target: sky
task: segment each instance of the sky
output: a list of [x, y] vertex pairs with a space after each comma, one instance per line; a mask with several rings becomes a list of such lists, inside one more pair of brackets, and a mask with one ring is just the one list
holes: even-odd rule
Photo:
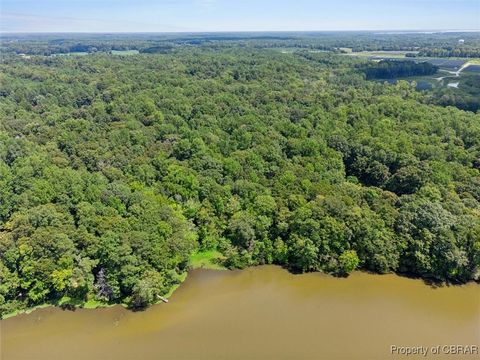
[[480, 0], [227, 0], [0, 0], [0, 32], [193, 32], [226, 31], [323, 31], [358, 30], [480, 30]]

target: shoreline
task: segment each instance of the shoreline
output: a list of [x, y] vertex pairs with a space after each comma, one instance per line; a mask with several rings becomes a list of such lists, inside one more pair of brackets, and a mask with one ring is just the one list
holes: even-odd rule
[[[195, 252], [190, 258], [188, 269], [183, 273], [179, 277], [180, 282], [171, 287], [168, 293], [161, 297], [168, 300], [175, 292], [187, 279], [190, 271], [199, 270], [205, 270], [226, 271], [228, 269], [218, 263], [222, 256], [218, 251], [214, 251]], [[421, 280], [425, 286], [433, 288], [454, 286], [455, 287], [460, 287], [472, 284], [480, 286], [480, 282], [472, 280], [466, 283], [434, 283], [425, 278], [409, 276], [409, 274], [395, 273], [382, 274], [364, 270], [358, 268], [357, 272], [374, 275], [395, 275], [402, 278], [413, 280]], [[115, 307], [116, 306], [121, 306], [126, 309], [130, 309], [126, 303], [105, 303], [94, 300], [90, 300], [81, 305], [72, 306], [76, 309], [84, 309], [91, 310]], [[52, 307], [56, 307], [61, 308], [63, 305], [47, 303], [26, 309], [20, 310], [4, 315], [0, 320], [6, 320], [21, 315], [28, 315], [37, 310]], [[164, 303], [162, 299], [148, 306], [149, 307]], [[312, 273], [334, 276], [329, 274], [317, 271]], [[275, 265], [293, 274], [292, 272], [279, 265]], [[253, 267], [247, 267], [247, 269]]]
[[[209, 251], [198, 251], [191, 255], [189, 261], [189, 265], [186, 271], [179, 275], [179, 283], [172, 286], [168, 292], [162, 297], [168, 300], [187, 278], [189, 271], [200, 269], [216, 270], [220, 271], [228, 269], [218, 264], [218, 262], [222, 257], [221, 253], [215, 250]], [[0, 321], [15, 317], [21, 315], [27, 315], [32, 313], [37, 310], [52, 307], [62, 308], [62, 304], [56, 303], [45, 303], [36, 306], [8, 313], [0, 317]], [[121, 306], [128, 309], [128, 305], [124, 303], [107, 303], [95, 300], [91, 300], [79, 305], [71, 305], [76, 309], [86, 309], [91, 310], [114, 307], [115, 306]], [[160, 299], [158, 301], [148, 306], [152, 306], [165, 302]]]

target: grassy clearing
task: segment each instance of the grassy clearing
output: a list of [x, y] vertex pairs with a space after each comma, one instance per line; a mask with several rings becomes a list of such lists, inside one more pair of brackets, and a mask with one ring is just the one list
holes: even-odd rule
[[93, 299], [86, 302], [81, 306], [80, 306], [81, 308], [90, 309], [94, 309], [106, 307], [111, 307], [116, 305], [107, 304], [103, 302]]
[[190, 263], [191, 268], [196, 269], [200, 268], [205, 269], [222, 270], [226, 269], [220, 263], [224, 256], [219, 252], [215, 250], [210, 250], [208, 251], [200, 251], [193, 254], [190, 258], [189, 265]]
[[[78, 309], [91, 309], [106, 308], [115, 306], [118, 304], [110, 304], [96, 300], [92, 299], [87, 301], [83, 303], [72, 303], [64, 299], [55, 304], [44, 304], [33, 307], [26, 309], [20, 310], [7, 314], [3, 315], [0, 319], [7, 319], [22, 314], [30, 314], [36, 310], [51, 307], [60, 307], [70, 305]], [[125, 304], [119, 304], [125, 307], [128, 306]]]
[[38, 309], [45, 308], [52, 306], [53, 305], [47, 304], [43, 304], [35, 307], [29, 308], [30, 309], [17, 310], [11, 313], [3, 315], [0, 319], [4, 320], [9, 318], [14, 317], [21, 314], [29, 314]]
[[467, 59], [470, 64], [475, 65], [480, 65], [480, 58], [470, 58], [472, 59]]
[[[222, 261], [224, 257], [219, 251], [215, 250], [209, 250], [207, 251], [200, 251], [196, 252], [190, 256], [189, 263], [189, 267], [192, 269], [200, 269], [223, 270], [227, 269], [221, 265], [221, 261]], [[185, 272], [178, 277], [179, 283], [175, 285], [170, 289], [168, 293], [164, 295], [164, 298], [169, 299], [173, 294], [181, 285], [186, 279], [189, 273]], [[159, 301], [160, 304], [163, 301]]]
[[124, 56], [133, 55], [139, 54], [139, 51], [137, 50], [112, 50], [111, 53], [113, 55], [126, 55]]
[[276, 48], [272, 48], [270, 49], [276, 51], [286, 54], [294, 53], [294, 52], [299, 50], [298, 48], [292, 47], [278, 47]]
[[67, 53], [55, 53], [50, 55], [51, 57], [62, 56], [85, 56], [91, 54], [88, 52], [71, 52]]
[[[219, 251], [215, 250], [210, 250], [206, 251], [198, 251], [191, 255], [189, 261], [189, 267], [192, 269], [200, 269], [223, 270], [227, 269], [221, 265], [221, 261], [222, 261], [224, 257]], [[185, 272], [179, 276], [179, 283], [175, 285], [170, 289], [168, 293], [163, 296], [168, 299], [169, 299], [173, 294], [181, 285], [186, 279], [189, 273]]]

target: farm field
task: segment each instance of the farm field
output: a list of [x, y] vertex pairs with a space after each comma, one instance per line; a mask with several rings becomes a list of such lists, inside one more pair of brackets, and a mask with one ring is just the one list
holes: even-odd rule
[[433, 65], [450, 70], [456, 70], [461, 68], [464, 64], [468, 62], [468, 59], [463, 59], [431, 58], [414, 58], [415, 61], [419, 61], [420, 62], [425, 61], [430, 63]]
[[480, 65], [470, 65], [463, 71], [467, 72], [480, 73]]
[[[384, 82], [386, 81], [390, 83], [394, 84], [401, 80], [412, 82], [416, 82], [416, 90], [428, 90], [436, 88], [451, 87], [456, 89], [463, 86], [466, 81], [471, 78], [473, 72], [461, 72], [459, 76], [449, 74], [445, 71], [440, 70], [437, 74], [425, 76], [402, 77], [398, 78], [385, 80], [377, 80]], [[478, 72], [480, 72], [480, 67], [478, 67]], [[454, 86], [452, 84], [458, 84]], [[471, 67], [467, 67], [467, 69]]]
[[67, 53], [56, 53], [49, 55], [53, 57], [60, 56], [85, 56], [90, 54], [87, 52], [69, 52]]
[[419, 62], [428, 62], [432, 64], [448, 70], [455, 70], [461, 68], [464, 64], [469, 63], [473, 65], [480, 65], [480, 59], [474, 58], [447, 58], [425, 57], [407, 57], [406, 54], [419, 53], [412, 51], [364, 51], [360, 52], [347, 52], [342, 55], [369, 59], [372, 60], [395, 60], [399, 59], [408, 60]]
[[134, 55], [139, 54], [139, 51], [137, 50], [112, 50], [111, 53], [113, 55]]
[[397, 60], [414, 61], [418, 63], [422, 62], [426, 62], [439, 67], [438, 72], [432, 75], [422, 76], [401, 77], [390, 79], [378, 79], [374, 81], [386, 82], [394, 84], [401, 80], [407, 81], [411, 83], [415, 81], [417, 90], [429, 90], [434, 89], [449, 88], [456, 91], [465, 87], [471, 88], [475, 81], [471, 76], [480, 73], [480, 59], [475, 58], [471, 59], [467, 58], [442, 58], [420, 57], [408, 57], [404, 56], [409, 52], [403, 51], [364, 51], [362, 52], [354, 52], [346, 53], [343, 55], [367, 59], [374, 61], [389, 60], [393, 61]]
[[[344, 55], [358, 57], [373, 59], [388, 59], [386, 58], [393, 59], [407, 59], [406, 54], [415, 54], [419, 52], [413, 51], [367, 51], [355, 52], [349, 51], [344, 48], [339, 49], [345, 51]], [[408, 59], [413, 59], [412, 57]]]

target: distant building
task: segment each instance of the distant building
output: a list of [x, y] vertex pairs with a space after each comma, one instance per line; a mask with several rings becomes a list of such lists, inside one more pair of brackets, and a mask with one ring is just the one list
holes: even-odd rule
[[458, 43], [460, 44], [464, 44], [465, 42], [465, 40], [463, 39], [459, 39]]

